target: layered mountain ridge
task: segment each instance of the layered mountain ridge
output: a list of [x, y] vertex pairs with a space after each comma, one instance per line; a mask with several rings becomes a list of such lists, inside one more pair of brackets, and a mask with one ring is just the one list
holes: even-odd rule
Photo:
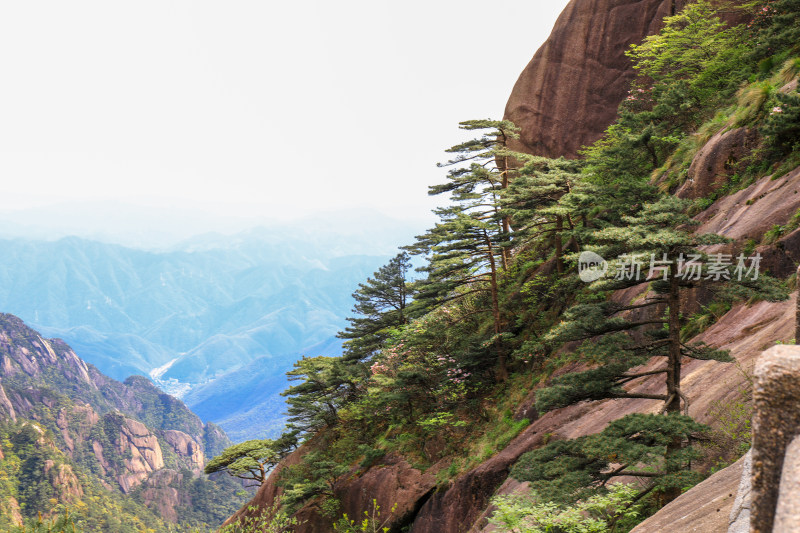
[[[36, 326], [45, 336], [62, 338], [88, 361], [119, 381], [133, 375], [149, 376], [164, 390], [181, 397], [196, 387], [204, 388], [198, 398], [225, 398], [226, 388], [212, 386], [216, 378], [252, 364], [273, 398], [285, 387], [285, 373], [302, 354], [337, 355], [341, 348], [335, 337], [352, 305], [351, 291], [386, 260], [380, 255], [342, 255], [342, 245], [331, 237], [324, 245], [313, 238], [292, 240], [269, 231], [252, 230], [230, 238], [213, 235], [195, 238], [174, 251], [146, 251], [72, 237], [50, 242], [19, 239], [0, 241], [0, 281], [0, 307]], [[238, 405], [223, 411], [200, 408], [198, 412], [205, 420], [217, 420], [236, 435], [254, 427], [238, 415]], [[263, 409], [263, 433], [275, 432], [281, 426], [282, 408]], [[192, 406], [194, 395], [187, 394], [186, 401]]]
[[[232, 443], [218, 425], [204, 423], [181, 402], [158, 389], [145, 377], [133, 376], [122, 383], [106, 376], [77, 356], [73, 350], [60, 339], [47, 339], [12, 315], [0, 313], [0, 422], [12, 443], [30, 427], [41, 433], [39, 447], [52, 449], [51, 467], [44, 470], [46, 475], [57, 466], [57, 474], [51, 475], [49, 492], [56, 491], [54, 498], [59, 504], [75, 504], [89, 490], [132, 496], [135, 492], [142, 505], [167, 521], [177, 521], [176, 509], [182, 505], [202, 508], [210, 503], [197, 498], [193, 503], [184, 487], [201, 475], [206, 461]], [[20, 510], [47, 513], [49, 509], [32, 507], [33, 502], [11, 498], [4, 502], [18, 510], [7, 515], [19, 522]], [[214, 486], [217, 495], [235, 502], [236, 484]], [[171, 500], [154, 499], [146, 495], [175, 484]], [[184, 486], [174, 481], [180, 476]], [[23, 450], [22, 461], [29, 461]]]

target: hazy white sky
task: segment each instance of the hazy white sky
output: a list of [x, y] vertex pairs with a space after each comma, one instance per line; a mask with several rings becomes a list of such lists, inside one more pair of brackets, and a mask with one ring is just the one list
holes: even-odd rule
[[516, 78], [548, 34], [567, 0], [450, 0], [404, 1], [362, 0], [282, 2], [270, 1], [177, 1], [6, 1], [0, 4], [0, 168], [3, 182], [0, 209], [24, 208], [56, 201], [117, 199], [165, 206], [206, 208], [221, 213], [286, 215], [357, 206], [388, 210], [394, 214], [420, 217], [435, 205], [426, 195], [426, 187], [441, 180], [444, 172], [434, 165], [445, 158], [442, 150], [460, 140], [457, 121], [474, 118], [499, 118]]

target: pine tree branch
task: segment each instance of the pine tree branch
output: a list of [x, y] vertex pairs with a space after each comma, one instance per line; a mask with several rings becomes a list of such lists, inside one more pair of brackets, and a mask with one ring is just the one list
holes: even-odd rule
[[669, 397], [665, 398], [665, 402], [661, 409], [659, 410], [658, 414], [660, 415], [664, 414], [669, 406], [672, 402], [674, 398], [674, 394], [671, 394]]
[[661, 370], [657, 370], [628, 375], [628, 374], [621, 376], [620, 385], [636, 379], [643, 377], [655, 375], [665, 373], [669, 371], [666, 368]]
[[621, 307], [615, 308], [616, 312], [620, 312], [633, 310], [652, 306], [660, 304], [665, 302], [665, 299], [661, 298], [655, 300], [651, 300], [646, 303], [634, 305], [629, 305]]
[[671, 398], [665, 395], [656, 395], [637, 393], [615, 393], [610, 395], [611, 398], [620, 399], [628, 398], [635, 399], [649, 399], [666, 401]]

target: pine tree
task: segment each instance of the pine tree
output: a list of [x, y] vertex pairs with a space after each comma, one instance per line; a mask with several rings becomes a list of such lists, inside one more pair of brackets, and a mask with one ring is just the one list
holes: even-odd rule
[[408, 323], [409, 319], [407, 308], [410, 302], [409, 288], [406, 277], [411, 266], [408, 254], [403, 252], [396, 256], [386, 265], [382, 267], [353, 293], [355, 304], [353, 311], [355, 316], [347, 319], [350, 324], [338, 337], [345, 339], [343, 361], [347, 363], [357, 363], [368, 359], [382, 348], [391, 331]]
[[[531, 241], [547, 240], [555, 255], [556, 271], [560, 274], [564, 272], [564, 255], [563, 244], [565, 232], [569, 234], [575, 229], [571, 209], [565, 204], [560, 204], [559, 200], [576, 186], [580, 180], [581, 162], [562, 159], [555, 160], [541, 157], [529, 157], [522, 168], [518, 171], [512, 183], [503, 195], [503, 213], [506, 219], [513, 221], [513, 241], [517, 247], [522, 246]], [[574, 239], [569, 242], [568, 246], [578, 246]]]
[[600, 433], [574, 439], [553, 442], [544, 447], [524, 454], [512, 468], [511, 476], [517, 480], [529, 482], [532, 490], [553, 502], [571, 504], [606, 489], [612, 483], [622, 478], [636, 477], [651, 481], [638, 494], [635, 501], [654, 491], [666, 493], [678, 488], [694, 485], [702, 478], [700, 474], [689, 470], [684, 467], [699, 456], [692, 446], [685, 446], [671, 453], [666, 452], [675, 441], [687, 441], [695, 435], [702, 433], [706, 428], [687, 416], [679, 415], [661, 416], [642, 414], [633, 414], [612, 422]]
[[794, 53], [800, 51], [800, 0], [777, 0], [770, 2], [765, 2], [753, 23], [756, 29], [754, 42], [757, 43], [755, 47], [757, 59], [769, 58], [774, 55], [786, 51]]
[[503, 324], [499, 300], [499, 277], [509, 264], [510, 220], [501, 212], [500, 195], [509, 186], [512, 154], [505, 147], [505, 142], [515, 134], [516, 127], [508, 121], [462, 121], [461, 128], [467, 130], [489, 129], [482, 137], [452, 147], [447, 151], [459, 155], [441, 166], [451, 166], [446, 183], [430, 187], [429, 194], [434, 195], [449, 193], [452, 205], [434, 210], [441, 220], [424, 235], [417, 237], [417, 243], [406, 248], [414, 254], [430, 253], [428, 265], [419, 269], [429, 275], [415, 284], [415, 300], [420, 308], [429, 309], [475, 294], [483, 294], [489, 297], [494, 334], [491, 342], [495, 347], [497, 363], [496, 377], [501, 381], [507, 378], [506, 354], [502, 345]]
[[298, 432], [313, 433], [325, 427], [334, 426], [338, 420], [338, 411], [347, 398], [351, 396], [355, 387], [352, 374], [341, 363], [341, 357], [305, 357], [295, 362], [293, 370], [286, 373], [290, 382], [300, 381], [299, 384], [291, 386], [280, 394], [287, 398], [288, 426]]
[[800, 149], [800, 95], [795, 91], [789, 94], [775, 93], [778, 105], [772, 109], [761, 130], [768, 144], [787, 154]]
[[236, 444], [227, 448], [218, 456], [209, 461], [206, 465], [204, 470], [205, 474], [209, 474], [224, 471], [230, 475], [246, 480], [254, 481], [260, 485], [264, 483], [271, 470], [296, 446], [295, 434], [284, 434], [278, 439], [256, 439]]

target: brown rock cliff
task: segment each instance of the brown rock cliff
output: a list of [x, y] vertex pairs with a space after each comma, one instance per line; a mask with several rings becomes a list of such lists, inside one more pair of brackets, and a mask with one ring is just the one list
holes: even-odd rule
[[597, 140], [616, 116], [618, 105], [628, 94], [633, 72], [625, 52], [630, 46], [659, 30], [665, 17], [688, 2], [681, 0], [572, 0], [559, 17], [549, 38], [537, 52], [518, 78], [506, 106], [504, 118], [511, 120], [521, 128], [521, 138], [511, 146], [523, 152], [550, 157], [575, 157], [580, 148]]

